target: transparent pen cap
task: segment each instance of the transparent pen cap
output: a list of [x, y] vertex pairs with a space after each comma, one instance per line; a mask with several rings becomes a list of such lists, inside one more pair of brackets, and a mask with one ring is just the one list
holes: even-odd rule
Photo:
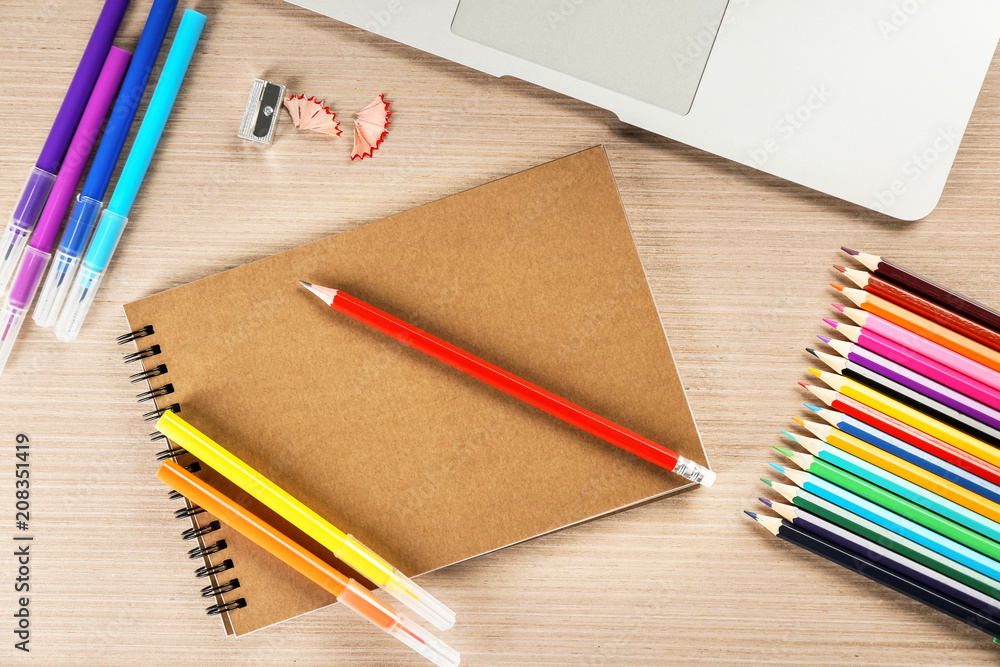
[[0, 372], [2, 372], [6, 364], [26, 315], [27, 308], [14, 305], [7, 301], [0, 312]]
[[455, 624], [455, 613], [400, 572], [351, 535], [347, 535], [341, 547], [333, 552], [335, 556], [353, 568], [438, 628], [444, 630], [450, 629]]
[[40, 327], [51, 327], [55, 324], [61, 308], [72, 285], [75, 273], [82, 258], [59, 251], [49, 268], [32, 315], [34, 322]]
[[0, 240], [0, 292], [4, 292], [42, 211], [57, 175], [33, 166], [17, 205]]
[[421, 655], [440, 667], [456, 667], [460, 661], [460, 654], [449, 646], [403, 615], [398, 613], [354, 580], [350, 580], [344, 591], [337, 598], [340, 603], [356, 612]]
[[400, 615], [397, 622], [388, 632], [428, 660], [441, 667], [457, 667], [460, 662], [460, 653], [427, 631], [404, 615]]
[[73, 208], [57, 253], [48, 271], [32, 315], [34, 322], [41, 327], [52, 327], [56, 321], [70, 288], [86, 244], [93, 230], [102, 206], [102, 202], [81, 194]]
[[71, 342], [76, 339], [82, 327], [88, 313], [95, 299], [96, 294], [104, 276], [104, 272], [94, 272], [85, 263], [79, 270], [70, 290], [56, 324], [55, 334], [60, 341]]

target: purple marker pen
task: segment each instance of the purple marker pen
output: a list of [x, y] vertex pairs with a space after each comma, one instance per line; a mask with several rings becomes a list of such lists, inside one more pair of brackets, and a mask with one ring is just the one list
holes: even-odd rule
[[18, 202], [0, 241], [0, 295], [4, 291], [46, 201], [77, 125], [128, 6], [130, 0], [106, 0], [103, 8], [38, 159], [29, 176]]
[[52, 247], [87, 162], [130, 60], [132, 54], [116, 47], [111, 47], [69, 146], [67, 154], [40, 217], [38, 228], [25, 252], [5, 303], [0, 313], [0, 373], [3, 368], [50, 259]]

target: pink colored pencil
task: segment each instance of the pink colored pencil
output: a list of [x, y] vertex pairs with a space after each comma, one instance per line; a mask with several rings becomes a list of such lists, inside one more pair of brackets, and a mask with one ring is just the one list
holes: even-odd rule
[[[825, 320], [848, 339], [864, 348], [881, 355], [901, 365], [994, 408], [1000, 410], [1000, 391], [967, 376], [930, 358], [918, 353], [873, 332], [856, 326]], [[838, 341], [821, 336], [822, 341], [834, 344]]]
[[926, 357], [930, 358], [963, 374], [995, 389], [1000, 389], [1000, 373], [966, 357], [961, 354], [905, 329], [878, 316], [856, 308], [847, 308], [834, 304], [836, 308], [852, 319], [864, 329], [884, 337]]

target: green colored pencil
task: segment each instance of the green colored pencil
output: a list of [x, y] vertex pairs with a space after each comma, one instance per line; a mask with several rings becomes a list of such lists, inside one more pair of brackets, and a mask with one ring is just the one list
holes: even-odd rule
[[[830, 501], [850, 509], [886, 527], [888, 523], [899, 524], [899, 518], [907, 529], [901, 531], [904, 535], [927, 546], [955, 559], [1000, 582], [1000, 544], [954, 522], [844, 471], [837, 472], [833, 482], [813, 474], [772, 463], [770, 464], [797, 485]], [[945, 544], [940, 544], [939, 538], [944, 538]]]

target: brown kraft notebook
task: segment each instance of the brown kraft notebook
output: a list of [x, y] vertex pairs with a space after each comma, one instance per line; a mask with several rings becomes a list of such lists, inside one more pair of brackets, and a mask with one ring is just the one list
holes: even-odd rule
[[[328, 308], [297, 283], [300, 279], [342, 290], [704, 465], [707, 461], [602, 147], [596, 147], [343, 233], [128, 304], [124, 309], [132, 331], [151, 326], [153, 333], [135, 340], [145, 369], [166, 368], [148, 380], [151, 389], [171, 384], [173, 392], [156, 399], [158, 408], [179, 404], [180, 415], [341, 529], [352, 534], [411, 577], [690, 488], [692, 484]], [[241, 586], [216, 598], [217, 603], [246, 603], [222, 616], [227, 633], [241, 635], [333, 603], [331, 596], [225, 526], [196, 538], [205, 547], [225, 540], [226, 548], [205, 557], [206, 566], [222, 570], [191, 588], [238, 579]], [[323, 549], [203, 466], [199, 474], [337, 564]], [[208, 531], [214, 518], [203, 512], [192, 519]]]

